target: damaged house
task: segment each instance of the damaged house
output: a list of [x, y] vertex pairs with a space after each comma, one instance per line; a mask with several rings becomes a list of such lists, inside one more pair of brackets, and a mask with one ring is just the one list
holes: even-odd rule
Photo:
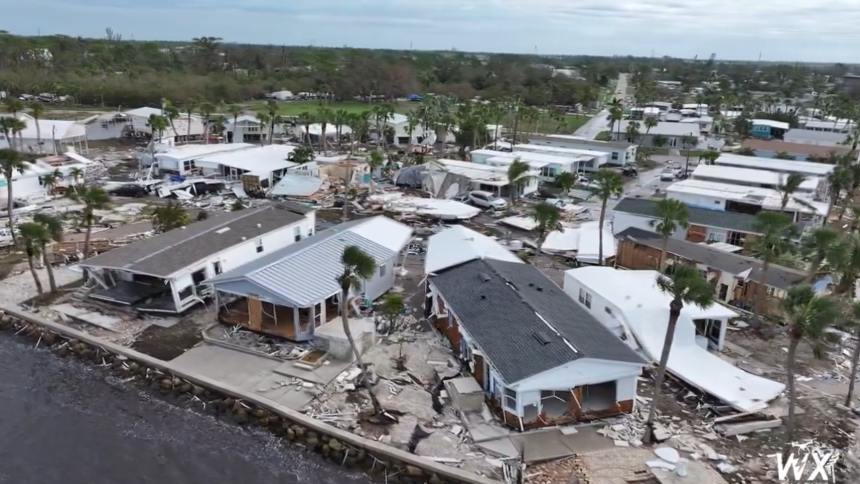
[[226, 213], [109, 251], [82, 261], [79, 265], [84, 271], [89, 298], [131, 307], [140, 311], [159, 313], [181, 313], [211, 296], [212, 290], [204, 281], [313, 235], [315, 224], [315, 213], [313, 209], [294, 203], [279, 203]]
[[300, 242], [293, 244], [206, 281], [216, 293], [220, 322], [230, 325], [242, 325], [252, 330], [298, 341], [309, 341], [326, 326], [335, 332], [341, 325], [339, 311], [341, 289], [336, 279], [343, 273], [342, 254], [347, 246], [356, 246], [373, 258], [376, 264], [376, 273], [354, 293], [367, 303], [376, 299], [393, 287], [399, 254], [411, 238], [411, 228], [382, 216], [377, 216], [336, 225]]
[[437, 329], [445, 335], [458, 355], [468, 366], [490, 406], [509, 427], [520, 430], [570, 423], [631, 412], [635, 403], [637, 377], [645, 363], [639, 356], [565, 295], [563, 291], [536, 268], [520, 262], [481, 258], [450, 266], [428, 276], [428, 312]]
[[[717, 301], [748, 310], [752, 309], [758, 300], [766, 299], [757, 309], [771, 314], [775, 314], [790, 288], [803, 282], [807, 276], [805, 272], [775, 264], [770, 265], [766, 274], [767, 278], [763, 286], [763, 262], [755, 258], [740, 255], [701, 243], [695, 243], [669, 238], [666, 248], [666, 264], [694, 264], [714, 287], [715, 297]], [[616, 235], [618, 249], [616, 261], [617, 266], [629, 269], [657, 269], [664, 240], [659, 234], [631, 227]]]

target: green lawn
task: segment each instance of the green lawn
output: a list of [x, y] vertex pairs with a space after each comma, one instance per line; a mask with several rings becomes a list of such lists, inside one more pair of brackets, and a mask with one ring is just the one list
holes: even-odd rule
[[[336, 110], [343, 109], [350, 113], [355, 113], [365, 111], [369, 111], [377, 103], [368, 103], [357, 101], [340, 101], [325, 103], [315, 100], [308, 100], [306, 101], [284, 101], [278, 102], [280, 110], [280, 114], [284, 116], [296, 116], [304, 112], [315, 112], [324, 106], [332, 110]], [[419, 103], [402, 102], [400, 103], [395, 103], [395, 111], [402, 113], [410, 111], [416, 107]], [[259, 100], [243, 104], [244, 108], [254, 111], [264, 108], [266, 101]]]
[[563, 124], [558, 131], [559, 133], [564, 134], [572, 134], [580, 127], [588, 121], [590, 117], [586, 115], [580, 115], [565, 115]]

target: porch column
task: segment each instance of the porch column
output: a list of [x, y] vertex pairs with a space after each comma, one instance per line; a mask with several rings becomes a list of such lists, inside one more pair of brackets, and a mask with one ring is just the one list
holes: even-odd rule
[[293, 312], [293, 318], [294, 334], [298, 337], [301, 333], [300, 312], [297, 307], [292, 308]]

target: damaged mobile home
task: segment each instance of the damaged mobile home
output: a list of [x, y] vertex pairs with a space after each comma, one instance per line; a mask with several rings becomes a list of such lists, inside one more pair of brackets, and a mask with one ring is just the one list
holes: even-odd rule
[[84, 269], [88, 298], [131, 307], [142, 312], [167, 313], [181, 313], [211, 296], [211, 288], [203, 281], [313, 235], [315, 224], [315, 211], [302, 205], [286, 202], [226, 213], [106, 252], [82, 261], [79, 266]]
[[[609, 267], [585, 267], [565, 271], [564, 291], [583, 308], [588, 311], [613, 333], [633, 348], [639, 348], [650, 361], [659, 361], [668, 322], [671, 297], [660, 290], [657, 284], [658, 272], [649, 270], [620, 270]], [[709, 348], [723, 348], [728, 320], [738, 315], [735, 311], [715, 303], [705, 308], [690, 304], [684, 305], [676, 329], [668, 364], [668, 371], [690, 385], [718, 398], [739, 411], [748, 412], [763, 409], [784, 390], [783, 384], [754, 375], [738, 368], [710, 352]]]
[[517, 261], [481, 257], [454, 265], [436, 264], [438, 269], [428, 275], [428, 314], [437, 329], [444, 334], [481, 388], [489, 405], [507, 426], [521, 430], [582, 421], [631, 412], [635, 403], [637, 378], [646, 362], [565, 295], [561, 289], [534, 267]]

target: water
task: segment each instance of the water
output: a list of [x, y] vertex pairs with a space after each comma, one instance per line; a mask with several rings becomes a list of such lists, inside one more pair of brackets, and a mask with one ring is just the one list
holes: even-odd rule
[[369, 483], [365, 476], [339, 468], [322, 460], [319, 456], [285, 445], [266, 432], [238, 427], [163, 401], [131, 385], [124, 385], [107, 372], [70, 359], [62, 359], [42, 350], [34, 350], [23, 341], [3, 333], [0, 341], [0, 483], [54, 484], [179, 483], [183, 484], [332, 483]]

